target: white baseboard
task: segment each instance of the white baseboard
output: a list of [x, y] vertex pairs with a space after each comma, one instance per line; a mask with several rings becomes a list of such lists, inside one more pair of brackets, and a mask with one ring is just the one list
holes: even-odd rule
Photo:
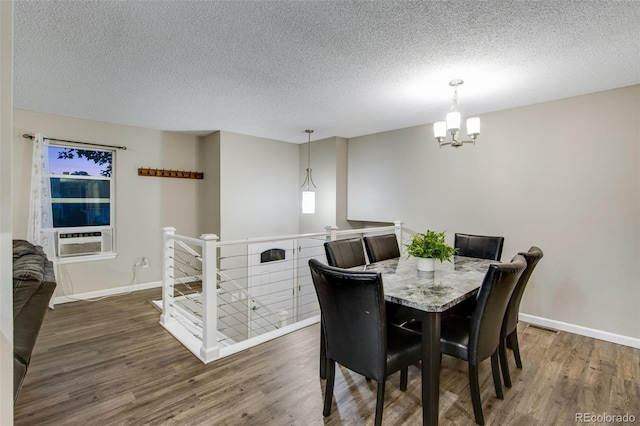
[[161, 287], [162, 285], [162, 281], [155, 281], [146, 283], [136, 284], [133, 288], [130, 286], [126, 286], [96, 291], [65, 296], [58, 296], [53, 299], [53, 305], [72, 302], [93, 299], [128, 293], [133, 291], [137, 291]]
[[616, 334], [600, 330], [580, 326], [572, 324], [526, 314], [520, 313], [519, 318], [521, 321], [545, 327], [568, 332], [610, 342], [627, 346], [640, 349], [640, 339]]
[[[532, 315], [520, 313], [519, 318], [521, 321], [545, 327], [568, 332], [610, 342], [640, 349], [640, 339], [599, 330]], [[136, 284], [132, 290], [130, 286], [120, 287], [66, 296], [58, 296], [53, 299], [53, 305], [91, 299], [128, 293], [132, 291], [137, 291], [161, 287], [163, 281], [157, 281], [148, 283]]]

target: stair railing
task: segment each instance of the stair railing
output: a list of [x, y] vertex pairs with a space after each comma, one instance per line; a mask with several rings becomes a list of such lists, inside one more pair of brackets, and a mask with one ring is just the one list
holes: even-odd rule
[[[402, 222], [396, 221], [393, 226], [340, 230], [334, 226], [326, 226], [325, 232], [290, 235], [221, 242], [216, 234], [204, 234], [197, 238], [177, 235], [174, 227], [163, 227], [163, 296], [160, 323], [205, 364], [213, 360], [250, 346], [249, 340], [257, 344], [282, 334], [281, 325], [287, 322], [290, 316], [297, 322], [286, 326], [290, 331], [319, 321], [319, 308], [311, 308], [307, 305], [306, 319], [299, 321], [297, 304], [292, 315], [276, 312], [256, 297], [220, 267], [220, 262], [226, 257], [218, 257], [222, 249], [233, 246], [247, 246], [254, 243], [294, 240], [294, 259], [293, 297], [301, 297], [300, 271], [306, 274], [306, 283], [310, 283], [306, 263], [307, 257], [299, 259], [298, 255], [302, 248], [298, 241], [305, 239], [330, 241], [345, 237], [394, 231], [399, 243], [403, 248], [403, 231]], [[279, 318], [278, 324], [268, 319], [268, 328], [273, 328], [276, 332], [269, 332], [257, 339], [251, 338], [236, 343], [223, 334], [225, 317], [230, 314], [219, 310], [220, 304], [231, 305], [221, 300], [221, 295], [229, 296], [230, 292], [235, 293], [235, 298], [249, 301], [262, 310], [265, 314], [256, 313], [264, 319]], [[311, 257], [324, 258], [324, 251], [319, 244], [309, 249], [317, 254]], [[314, 292], [307, 287], [306, 301], [311, 300], [317, 306]], [[200, 292], [195, 288], [200, 280], [202, 287]], [[227, 340], [231, 341], [230, 347], [220, 343]], [[231, 290], [221, 287], [229, 283]], [[185, 299], [194, 307], [186, 306]], [[237, 310], [232, 315], [243, 313]]]

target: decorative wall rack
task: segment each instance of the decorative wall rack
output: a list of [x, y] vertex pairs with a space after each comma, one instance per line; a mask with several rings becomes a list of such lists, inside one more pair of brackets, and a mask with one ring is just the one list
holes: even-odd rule
[[138, 175], [141, 176], [164, 177], [180, 178], [195, 179], [203, 179], [203, 172], [196, 172], [188, 171], [160, 169], [144, 168], [138, 168]]

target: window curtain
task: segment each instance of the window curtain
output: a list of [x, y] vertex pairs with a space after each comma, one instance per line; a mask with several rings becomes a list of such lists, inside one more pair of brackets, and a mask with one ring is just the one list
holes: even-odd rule
[[50, 259], [54, 259], [55, 254], [53, 233], [50, 186], [48, 150], [49, 144], [42, 134], [38, 133], [33, 139], [32, 174], [31, 183], [29, 213], [29, 218], [27, 240], [33, 244], [42, 246], [45, 252]]

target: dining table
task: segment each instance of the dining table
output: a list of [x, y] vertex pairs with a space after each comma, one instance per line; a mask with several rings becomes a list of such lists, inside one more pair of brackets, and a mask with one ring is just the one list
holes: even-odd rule
[[387, 302], [400, 305], [409, 310], [414, 318], [421, 321], [422, 333], [422, 404], [424, 425], [437, 425], [439, 416], [440, 345], [441, 321], [443, 314], [468, 298], [475, 297], [490, 265], [497, 261], [459, 256], [454, 256], [450, 262], [436, 262], [435, 270], [431, 272], [418, 271], [417, 266], [417, 258], [403, 256], [352, 268], [352, 270], [363, 270], [381, 273], [385, 298]]

